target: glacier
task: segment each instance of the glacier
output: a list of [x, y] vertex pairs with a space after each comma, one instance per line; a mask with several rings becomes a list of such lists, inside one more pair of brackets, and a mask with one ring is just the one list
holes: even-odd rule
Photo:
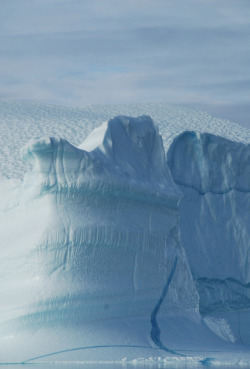
[[[87, 131], [82, 143], [72, 144], [66, 139], [55, 136], [33, 138], [21, 148], [24, 177], [20, 177], [20, 167], [9, 164], [14, 174], [8, 179], [2, 177], [0, 188], [0, 256], [2, 263], [0, 274], [0, 363], [54, 363], [130, 361], [140, 359], [167, 363], [184, 362], [210, 364], [230, 362], [243, 365], [250, 363], [248, 324], [250, 320], [249, 307], [249, 180], [249, 132], [233, 124], [223, 123], [227, 130], [223, 130], [216, 120], [204, 115], [206, 126], [199, 120], [203, 114], [167, 107], [167, 113], [158, 105], [133, 107], [109, 107], [108, 112], [125, 109], [130, 115], [143, 109], [153, 117], [142, 115], [135, 118], [125, 115], [99, 121]], [[172, 125], [159, 122], [163, 113], [167, 119], [176, 118]], [[93, 119], [90, 106], [86, 119]], [[186, 124], [182, 122], [183, 116], [188, 117]], [[35, 106], [36, 112], [43, 108]], [[72, 124], [72, 132], [77, 128]], [[188, 126], [197, 130], [187, 130]]]

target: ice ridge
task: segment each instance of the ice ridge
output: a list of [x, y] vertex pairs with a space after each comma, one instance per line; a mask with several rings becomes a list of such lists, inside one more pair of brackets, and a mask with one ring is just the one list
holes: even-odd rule
[[31, 101], [0, 101], [0, 133], [2, 140], [2, 146], [0, 154], [0, 176], [11, 178], [23, 178], [25, 172], [30, 169], [29, 165], [21, 160], [19, 155], [19, 151], [31, 138], [48, 136], [53, 137], [62, 137], [66, 139], [75, 146], [80, 145], [84, 138], [88, 136], [94, 128], [98, 127], [102, 122], [107, 121], [112, 117], [120, 115], [129, 116], [150, 115], [157, 124], [161, 133], [165, 149], [167, 151], [174, 138], [186, 130], [192, 130], [198, 132], [206, 132], [222, 136], [233, 141], [238, 141], [246, 143], [250, 141], [250, 130], [242, 127], [234, 123], [213, 117], [207, 113], [174, 105], [171, 105], [163, 103], [119, 105], [108, 105], [85, 106], [76, 108], [47, 104], [36, 103]]
[[161, 137], [156, 126], [150, 117], [142, 116], [135, 119], [123, 116], [117, 116], [94, 130], [78, 148], [72, 145], [66, 140], [60, 138], [48, 137], [31, 140], [21, 151], [23, 159], [32, 163], [33, 167], [32, 172], [25, 176], [25, 185], [29, 180], [37, 185], [52, 190], [56, 190], [67, 187], [79, 187], [87, 183], [96, 182], [117, 183], [148, 191], [155, 192], [178, 198], [182, 195], [175, 185], [165, 161], [165, 154]]

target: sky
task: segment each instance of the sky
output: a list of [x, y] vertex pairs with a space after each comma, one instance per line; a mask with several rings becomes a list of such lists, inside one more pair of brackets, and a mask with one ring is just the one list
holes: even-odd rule
[[8, 100], [27, 99], [70, 106], [82, 106], [88, 104], [116, 104], [146, 102], [163, 102], [191, 107], [206, 111], [213, 115], [234, 121], [250, 128], [250, 0], [0, 0], [0, 99]]

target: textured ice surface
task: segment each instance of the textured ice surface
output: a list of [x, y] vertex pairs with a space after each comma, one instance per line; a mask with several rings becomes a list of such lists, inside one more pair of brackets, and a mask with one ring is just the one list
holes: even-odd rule
[[[99, 106], [74, 109], [25, 103], [0, 102], [0, 116], [2, 137], [1, 160], [1, 172], [2, 182], [0, 186], [0, 256], [1, 260], [0, 281], [0, 362], [56, 362], [136, 360], [140, 357], [144, 360], [164, 362], [220, 363], [234, 358], [233, 363], [250, 363], [247, 346], [250, 341], [248, 330], [250, 319], [249, 310], [249, 240], [249, 131], [234, 124], [213, 118], [206, 114], [167, 105]], [[134, 115], [150, 114], [159, 127], [146, 115], [136, 118], [121, 116], [108, 120], [116, 114]], [[19, 149], [26, 164], [22, 165], [18, 155]], [[22, 180], [17, 182], [31, 166]]]

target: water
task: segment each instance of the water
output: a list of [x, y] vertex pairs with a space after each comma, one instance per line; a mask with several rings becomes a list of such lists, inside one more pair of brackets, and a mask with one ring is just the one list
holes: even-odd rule
[[[147, 363], [143, 362], [129, 363], [124, 362], [122, 363], [107, 363], [69, 363], [47, 364], [1, 364], [0, 362], [0, 368], [3, 369], [161, 369], [165, 368], [170, 369], [205, 369], [211, 366], [210, 365], [194, 364], [186, 363], [188, 364], [177, 364], [175, 365], [167, 363]], [[226, 365], [220, 366], [212, 365], [213, 368], [228, 369], [238, 369], [242, 366], [236, 365]], [[250, 368], [249, 366], [243, 366], [245, 368]]]

